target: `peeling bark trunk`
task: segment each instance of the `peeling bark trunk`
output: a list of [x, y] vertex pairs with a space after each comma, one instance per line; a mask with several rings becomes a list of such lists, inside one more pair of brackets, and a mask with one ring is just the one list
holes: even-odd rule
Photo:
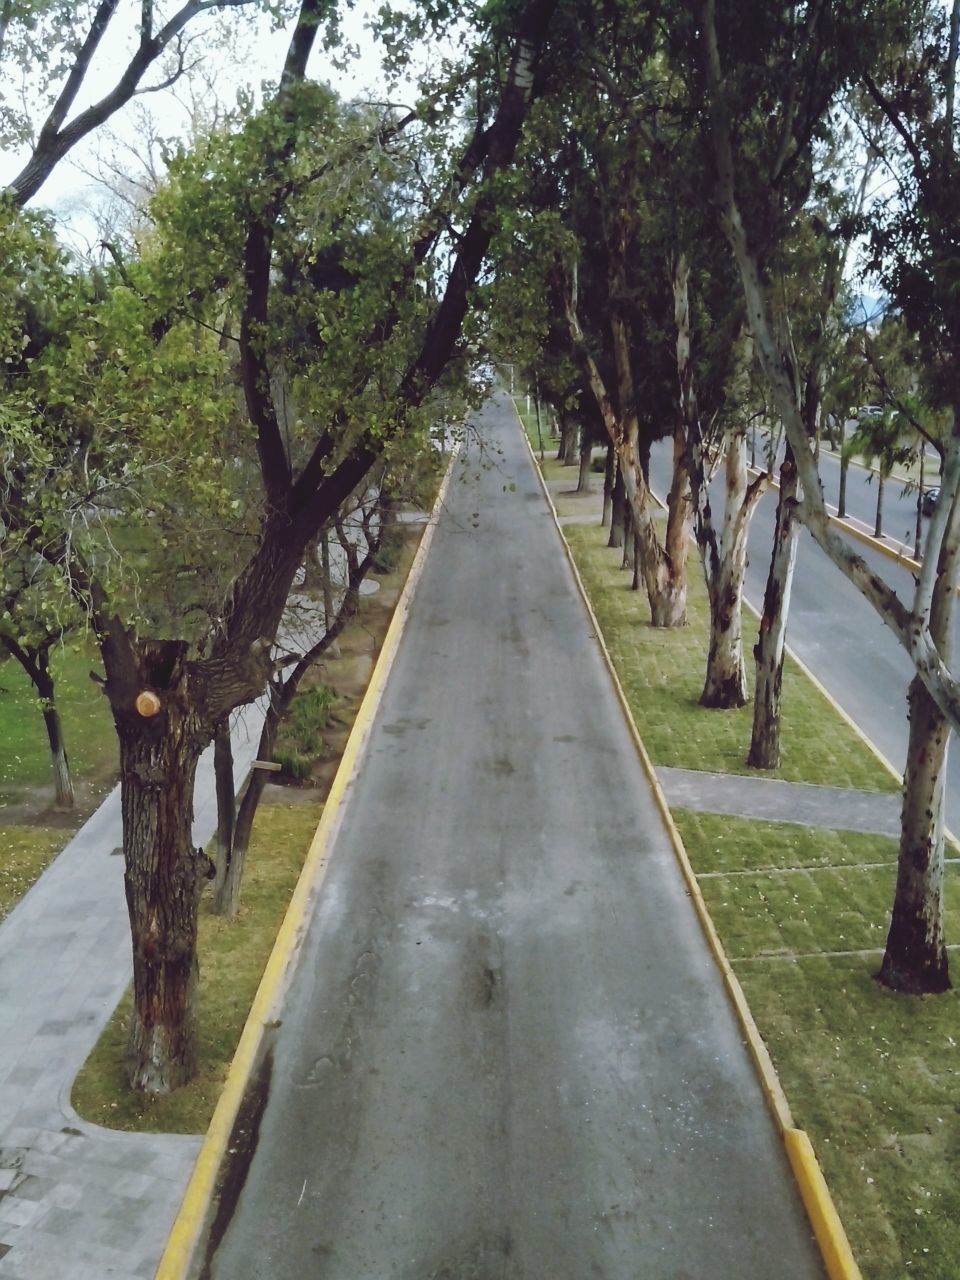
[[616, 457], [613, 445], [611, 443], [607, 445], [603, 489], [603, 507], [601, 521], [601, 526], [606, 526], [611, 522], [613, 501], [613, 492], [616, 474]]
[[715, 573], [708, 575], [711, 631], [705, 683], [700, 700], [702, 706], [719, 709], [734, 709], [745, 705], [748, 700], [746, 676], [742, 645], [742, 597], [746, 566], [747, 537], [750, 518], [759, 496], [759, 488], [752, 500], [748, 491], [746, 467], [746, 439], [744, 431], [731, 433], [727, 441], [725, 474], [726, 482], [724, 525], [721, 537], [719, 561]]
[[901, 818], [902, 822], [895, 897], [883, 960], [877, 979], [892, 990], [916, 995], [941, 993], [951, 987], [943, 929], [944, 903], [943, 807], [949, 724], [933, 701], [919, 676], [913, 677], [908, 694], [910, 729]]
[[[944, 935], [944, 805], [950, 724], [917, 674], [911, 682], [908, 697], [910, 734], [905, 768], [897, 883], [889, 930], [878, 980], [890, 989], [910, 994], [937, 994], [951, 987]], [[931, 633], [946, 663], [952, 659], [953, 617], [960, 566], [960, 514], [955, 503], [937, 566], [937, 576], [931, 608]]]
[[747, 762], [752, 768], [777, 769], [780, 763], [781, 695], [787, 624], [796, 552], [798, 528], [792, 515], [798, 487], [796, 470], [789, 446], [781, 470], [773, 550], [766, 585], [758, 640], [754, 650], [756, 665], [755, 700], [751, 742]]

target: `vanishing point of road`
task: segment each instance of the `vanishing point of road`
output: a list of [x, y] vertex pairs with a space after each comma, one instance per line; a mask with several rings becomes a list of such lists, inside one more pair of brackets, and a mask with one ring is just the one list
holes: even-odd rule
[[337, 841], [260, 1088], [266, 1099], [249, 1167], [235, 1169], [233, 1213], [208, 1264], [212, 1280], [723, 1280], [810, 1280], [823, 1274], [781, 1147], [629, 735], [509, 401], [499, 394], [477, 419], [484, 450], [474, 440], [460, 462]]

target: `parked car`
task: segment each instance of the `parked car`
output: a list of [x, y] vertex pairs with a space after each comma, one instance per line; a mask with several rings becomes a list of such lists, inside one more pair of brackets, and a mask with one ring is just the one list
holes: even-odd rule
[[884, 410], [882, 406], [876, 405], [866, 405], [860, 407], [857, 413], [857, 417], [861, 422], [872, 419], [881, 418], [884, 416]]
[[921, 510], [923, 515], [928, 516], [932, 515], [935, 506], [939, 498], [940, 492], [940, 487], [932, 487], [924, 492], [921, 502]]

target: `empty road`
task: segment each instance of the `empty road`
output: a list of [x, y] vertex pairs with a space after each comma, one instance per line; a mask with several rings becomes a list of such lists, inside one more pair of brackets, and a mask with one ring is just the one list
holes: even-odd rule
[[484, 438], [497, 448], [482, 458], [472, 443], [436, 535], [359, 777], [352, 789], [314, 918], [260, 1085], [263, 1110], [253, 1156], [240, 1162], [205, 1275], [221, 1280], [716, 1280], [810, 1280], [823, 1274], [786, 1162], [633, 747], [509, 402], [499, 394], [478, 418]]

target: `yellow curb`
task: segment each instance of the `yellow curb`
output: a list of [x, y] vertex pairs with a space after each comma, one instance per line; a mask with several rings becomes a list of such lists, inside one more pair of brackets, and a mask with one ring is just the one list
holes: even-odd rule
[[789, 1160], [826, 1266], [830, 1280], [850, 1280], [854, 1277], [860, 1277], [861, 1273], [851, 1251], [824, 1177], [807, 1134], [803, 1130], [791, 1129], [784, 1132], [784, 1140]]
[[154, 1280], [186, 1280], [213, 1201], [217, 1177], [242, 1101], [257, 1063], [267, 1027], [274, 1020], [289, 981], [326, 871], [328, 854], [341, 823], [344, 798], [356, 774], [400, 642], [413, 597], [453, 475], [459, 447], [453, 451], [432, 512], [390, 622], [368, 686], [360, 706], [295, 889], [266, 966], [219, 1099], [159, 1265]]
[[780, 1131], [794, 1176], [826, 1267], [830, 1280], [863, 1280], [854, 1257], [806, 1132], [795, 1128], [789, 1106], [768, 1051], [722, 945], [665, 796], [635, 722], [599, 624], [563, 530], [552, 498], [521, 421], [520, 426], [579, 592], [587, 612], [638, 755], [666, 827], [694, 908], [720, 971], [760, 1079], [761, 1088]]

